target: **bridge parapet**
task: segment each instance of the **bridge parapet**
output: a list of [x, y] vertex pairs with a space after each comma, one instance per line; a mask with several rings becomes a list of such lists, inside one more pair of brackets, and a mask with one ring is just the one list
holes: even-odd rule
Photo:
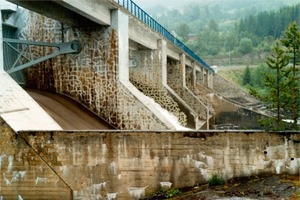
[[183, 43], [165, 28], [161, 25], [142, 9], [136, 4], [131, 0], [109, 0], [117, 3], [126, 9], [133, 15], [146, 24], [155, 31], [160, 34], [170, 42], [181, 49], [182, 50], [189, 56], [203, 67], [210, 71], [212, 73], [214, 73], [214, 70], [198, 56], [192, 51]]

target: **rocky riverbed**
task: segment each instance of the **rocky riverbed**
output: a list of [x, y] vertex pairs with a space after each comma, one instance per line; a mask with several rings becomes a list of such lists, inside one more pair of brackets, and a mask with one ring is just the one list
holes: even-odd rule
[[[263, 175], [259, 176], [254, 176], [229, 180], [223, 185], [217, 186], [210, 186], [209, 184], [201, 185], [191, 188], [181, 189], [182, 193], [176, 197], [170, 198], [173, 200], [300, 200], [300, 175]], [[150, 198], [146, 198], [149, 200], [160, 199], [167, 199], [162, 197], [154, 197]]]

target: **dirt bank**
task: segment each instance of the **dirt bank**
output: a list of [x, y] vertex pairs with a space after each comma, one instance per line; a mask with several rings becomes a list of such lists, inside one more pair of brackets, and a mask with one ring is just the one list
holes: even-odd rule
[[[235, 179], [227, 181], [224, 185], [220, 186], [209, 186], [209, 184], [201, 185], [193, 188], [181, 189], [182, 192], [183, 193], [175, 197], [168, 199], [175, 200], [300, 200], [300, 175], [266, 175], [262, 176], [251, 176], [251, 177]], [[148, 200], [161, 199], [165, 199], [167, 198], [155, 196], [157, 197], [146, 198]]]

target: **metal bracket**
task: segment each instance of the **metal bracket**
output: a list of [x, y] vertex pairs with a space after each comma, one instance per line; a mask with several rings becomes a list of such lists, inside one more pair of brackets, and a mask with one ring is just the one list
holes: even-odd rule
[[[77, 53], [79, 53], [81, 49], [80, 43], [76, 40], [72, 41], [73, 42], [59, 43], [50, 43], [42, 42], [30, 41], [14, 39], [7, 38], [3, 38], [3, 42], [10, 46], [11, 48], [20, 54], [20, 55], [14, 64], [11, 69], [7, 70], [7, 74], [8, 72], [10, 74], [15, 72], [29, 67], [36, 64], [44, 61], [59, 55]], [[24, 51], [21, 52], [13, 46], [10, 44], [22, 44], [29, 45], [42, 46], [55, 47], [58, 49], [57, 50], [50, 54], [39, 58], [35, 60], [31, 60], [25, 57], [25, 55], [23, 55]], [[15, 66], [18, 62], [21, 57], [22, 57], [26, 58], [29, 62], [18, 66]]]

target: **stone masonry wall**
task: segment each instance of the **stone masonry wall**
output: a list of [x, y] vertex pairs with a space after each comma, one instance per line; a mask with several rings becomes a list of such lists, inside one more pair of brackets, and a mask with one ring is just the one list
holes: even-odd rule
[[[147, 132], [143, 131], [137, 132], [130, 131], [122, 132], [111, 131], [105, 132], [87, 132], [83, 131], [55, 132], [21, 132], [16, 135], [2, 121], [0, 134], [1, 142], [0, 154], [1, 158], [0, 173], [1, 194], [5, 200], [7, 194], [12, 191], [25, 197], [35, 191], [40, 191], [45, 199], [53, 199], [53, 195], [58, 190], [69, 199], [69, 191], [73, 191], [73, 199], [103, 199], [115, 196], [119, 199], [126, 200], [137, 199], [156, 190], [160, 187], [160, 182], [171, 182], [173, 188], [190, 187], [205, 182], [214, 174], [218, 174], [226, 179], [236, 177], [247, 176], [264, 173], [283, 173], [300, 174], [300, 133], [235, 132]], [[59, 180], [63, 180], [64, 184]]]
[[186, 115], [180, 110], [178, 105], [172, 98], [168, 93], [167, 89], [163, 87], [162, 80], [162, 67], [160, 63], [160, 57], [157, 50], [135, 50], [130, 52], [130, 54], [133, 58], [138, 60], [139, 66], [130, 68], [130, 82], [134, 85], [147, 96], [155, 100], [155, 102], [161, 105], [161, 107], [167, 110], [177, 117], [181, 125], [185, 126], [187, 122]]
[[[82, 45], [80, 54], [72, 54], [59, 56], [30, 68], [26, 71], [27, 77], [27, 86], [54, 91], [67, 95], [82, 103], [115, 127], [119, 129], [138, 130], [163, 130], [167, 128], [140, 102], [118, 81], [118, 44], [116, 31], [110, 28], [104, 27], [81, 28], [79, 29], [69, 27], [58, 22], [32, 12], [31, 11], [28, 19], [27, 26], [23, 31], [23, 35], [29, 40], [52, 42], [57, 42], [78, 40]], [[53, 51], [51, 48], [41, 47], [31, 47], [29, 56], [40, 57]]]
[[192, 90], [188, 91], [188, 89], [184, 87], [183, 86], [183, 85], [178, 83], [182, 83], [182, 77], [180, 73], [180, 69], [179, 68], [180, 62], [170, 59], [168, 59], [167, 66], [168, 75], [167, 78], [168, 85], [189, 105], [198, 115], [200, 119], [204, 120], [207, 119], [207, 111], [206, 109], [201, 102], [202, 101], [192, 94], [191, 93]]

